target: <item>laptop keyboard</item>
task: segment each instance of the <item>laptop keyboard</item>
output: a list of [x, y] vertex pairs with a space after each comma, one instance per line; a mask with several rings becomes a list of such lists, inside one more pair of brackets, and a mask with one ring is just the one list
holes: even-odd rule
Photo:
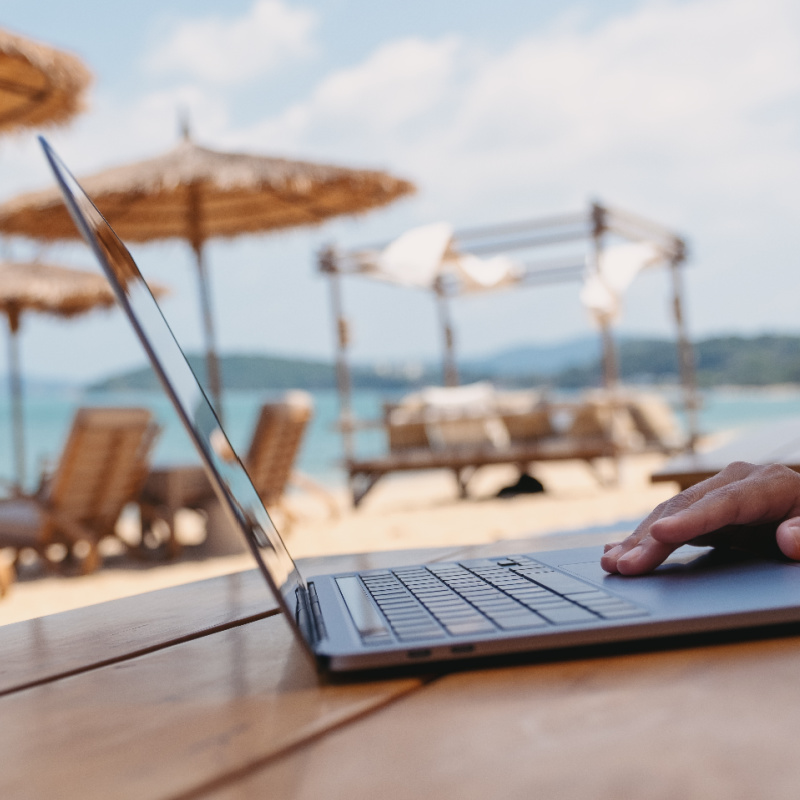
[[[360, 579], [398, 639], [405, 641], [491, 633], [543, 629], [553, 626], [624, 619], [648, 615], [646, 610], [632, 603], [528, 558], [516, 557], [496, 562], [485, 562], [481, 565], [444, 564], [393, 569], [389, 571], [360, 574]], [[365, 642], [378, 644], [389, 639], [389, 632], [383, 625], [360, 631]]]

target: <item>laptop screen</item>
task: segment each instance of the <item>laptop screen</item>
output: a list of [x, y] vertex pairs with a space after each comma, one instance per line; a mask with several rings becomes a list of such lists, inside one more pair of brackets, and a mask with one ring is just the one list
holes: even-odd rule
[[[63, 195], [65, 203], [77, 227], [95, 254], [147, 353], [155, 370], [198, 450], [221, 502], [245, 536], [261, 568], [291, 621], [298, 627], [306, 628], [303, 611], [305, 584], [242, 464], [232, 447], [213, 409], [153, 296], [129, 252], [65, 165], [41, 136], [40, 142]], [[308, 630], [302, 630], [304, 640], [308, 638]]]

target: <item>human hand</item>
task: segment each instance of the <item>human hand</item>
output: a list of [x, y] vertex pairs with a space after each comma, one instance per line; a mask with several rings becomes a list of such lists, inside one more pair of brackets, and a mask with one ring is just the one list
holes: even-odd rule
[[624, 575], [635, 575], [651, 571], [665, 560], [675, 549], [684, 544], [709, 545], [778, 551], [790, 559], [800, 560], [800, 476], [788, 467], [777, 465], [758, 466], [744, 462], [734, 462], [715, 476], [687, 489], [659, 506], [622, 542], [608, 544], [600, 565], [607, 571]]

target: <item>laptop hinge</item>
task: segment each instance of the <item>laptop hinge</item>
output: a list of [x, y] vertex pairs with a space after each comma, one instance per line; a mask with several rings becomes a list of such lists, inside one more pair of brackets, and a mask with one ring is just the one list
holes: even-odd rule
[[297, 588], [297, 612], [296, 616], [299, 626], [314, 647], [322, 639], [327, 638], [327, 632], [324, 623], [315, 587], [313, 582], [308, 584], [307, 589]]
[[311, 611], [311, 617], [317, 638], [317, 640], [327, 638], [327, 631], [325, 626], [315, 585], [312, 581], [308, 585], [308, 599]]

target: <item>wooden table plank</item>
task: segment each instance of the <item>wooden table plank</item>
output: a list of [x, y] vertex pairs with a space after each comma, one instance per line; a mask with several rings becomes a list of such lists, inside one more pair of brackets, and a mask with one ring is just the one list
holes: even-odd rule
[[657, 472], [652, 475], [652, 482], [676, 481], [682, 490], [717, 473], [733, 461], [745, 461], [756, 464], [781, 463], [800, 472], [800, 418], [789, 417], [750, 428], [730, 441], [709, 451], [678, 456], [668, 462]]
[[[148, 593], [0, 627], [0, 695], [32, 685], [101, 666], [274, 613], [277, 608], [259, 572], [255, 569]], [[297, 560], [304, 574], [399, 565], [454, 557], [459, 548], [432, 548], [308, 558]]]
[[63, 796], [64, 791], [83, 800], [172, 798], [247, 768], [386, 703], [422, 684], [417, 677], [338, 686], [324, 685], [279, 614], [132, 659], [0, 698], [0, 750], [3, 766], [0, 772], [0, 797], [21, 800]]
[[554, 800], [590, 797], [600, 800], [632, 796], [639, 800], [796, 798], [800, 784], [800, 762], [797, 758], [797, 711], [800, 701], [797, 665], [800, 660], [800, 638], [776, 640], [466, 672], [443, 677], [390, 706], [311, 742], [220, 788], [199, 795], [207, 800], [279, 797], [285, 800], [326, 797], [401, 799], [422, 798], [477, 800], [543, 797]]
[[[458, 797], [577, 797], [713, 797], [764, 796], [753, 788], [761, 781], [770, 797], [781, 797], [787, 785], [796, 793], [800, 769], [790, 766], [791, 780], [769, 779], [770, 770], [793, 757], [796, 664], [800, 656], [800, 638], [454, 673], [429, 683], [419, 676], [329, 685], [319, 679], [278, 614], [0, 697], [1, 797], [38, 798], [68, 793], [83, 798], [269, 797], [346, 796], [351, 798]], [[311, 572], [597, 543], [610, 535], [606, 530], [528, 539], [463, 550], [418, 551], [320, 559], [306, 563]], [[759, 762], [749, 773], [744, 754], [752, 749]], [[209, 582], [193, 585], [198, 598]]]
[[[6, 695], [0, 698], [0, 746], [4, 767], [0, 772], [0, 797], [38, 797], [56, 794], [66, 785], [80, 797], [172, 797], [246, 768], [346, 720], [366, 712], [422, 684], [418, 677], [339, 687], [325, 687], [293, 639], [283, 618], [277, 615], [254, 622], [248, 607], [273, 607], [261, 578], [254, 570], [90, 607], [0, 629]], [[457, 556], [458, 548], [425, 549], [304, 559], [299, 562], [308, 576], [324, 571], [406, 564]], [[21, 684], [35, 682], [39, 684], [20, 691]], [[211, 630], [210, 619], [223, 621]]]
[[[281, 755], [249, 774], [198, 795], [209, 800], [233, 800], [267, 795], [295, 800], [324, 795], [357, 798], [529, 798], [659, 798], [795, 798], [800, 784], [800, 765], [795, 758], [795, 708], [800, 700], [800, 683], [795, 676], [800, 655], [800, 637], [778, 639], [477, 670], [445, 675], [397, 703]], [[609, 538], [609, 531], [581, 531], [514, 542], [515, 553], [600, 543]], [[468, 556], [509, 553], [508, 541], [469, 549]]]
[[141, 653], [274, 613], [277, 608], [260, 575], [252, 570], [138, 595], [0, 627], [0, 695], [37, 683], [123, 659]]

